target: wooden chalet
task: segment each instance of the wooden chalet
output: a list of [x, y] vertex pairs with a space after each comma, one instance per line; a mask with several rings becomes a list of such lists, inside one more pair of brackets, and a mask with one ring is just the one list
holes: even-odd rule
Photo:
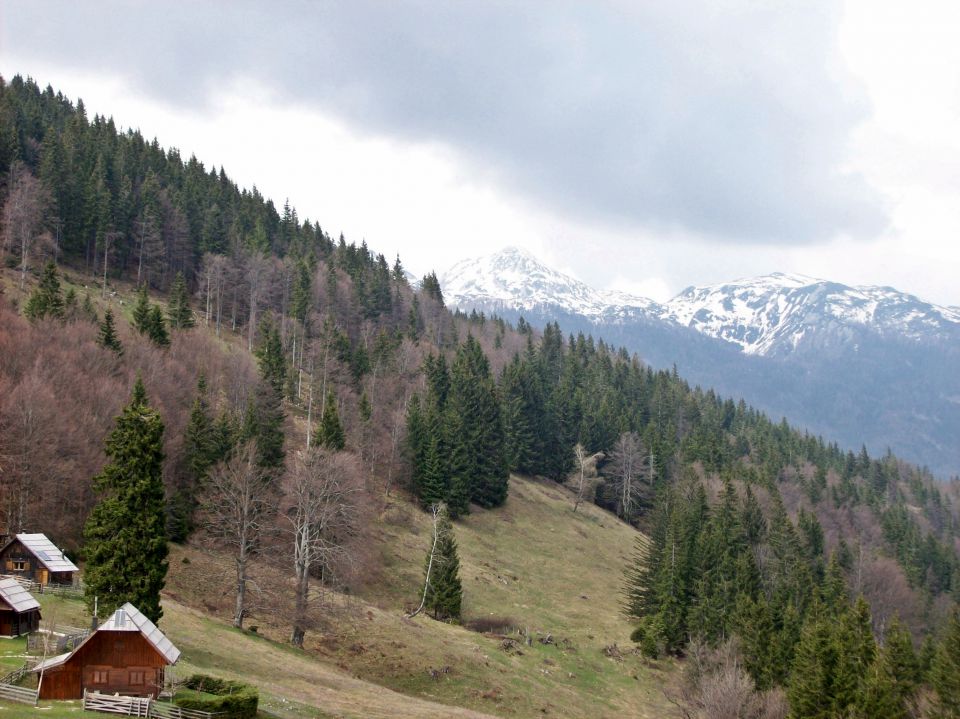
[[49, 583], [60, 584], [71, 584], [78, 569], [43, 533], [20, 533], [8, 538], [0, 549], [0, 573], [27, 578], [43, 586]]
[[71, 652], [50, 658], [31, 670], [41, 676], [39, 698], [61, 700], [82, 698], [84, 691], [156, 698], [163, 687], [165, 666], [175, 664], [181, 653], [160, 630], [131, 604], [127, 602]]
[[0, 636], [9, 637], [15, 637], [35, 631], [39, 628], [40, 614], [40, 606], [36, 599], [16, 579], [10, 578], [0, 579]]

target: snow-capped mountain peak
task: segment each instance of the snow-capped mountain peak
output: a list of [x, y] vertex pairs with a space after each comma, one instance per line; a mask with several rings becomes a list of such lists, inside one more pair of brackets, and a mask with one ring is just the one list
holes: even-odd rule
[[925, 337], [956, 336], [960, 328], [960, 314], [948, 308], [936, 306], [888, 287], [853, 287], [803, 276], [776, 273], [769, 275], [711, 286], [688, 288], [667, 303], [665, 318], [703, 333], [738, 345], [744, 353], [765, 355], [796, 349], [806, 336], [842, 328], [868, 328], [878, 333], [916, 340]]
[[767, 355], [788, 353], [814, 341], [817, 346], [850, 340], [854, 333], [867, 331], [908, 340], [960, 340], [960, 310], [937, 306], [888, 287], [852, 287], [795, 273], [777, 273], [704, 287], [689, 287], [665, 304], [618, 292], [597, 290], [570, 276], [550, 268], [524, 249], [510, 247], [480, 258], [462, 260], [440, 277], [445, 297], [451, 306], [501, 313], [506, 310], [533, 313], [552, 318], [564, 313], [580, 316], [595, 324], [621, 324], [637, 320], [661, 322], [668, 326], [681, 326], [737, 346], [744, 354]]
[[548, 267], [527, 251], [516, 247], [508, 247], [493, 254], [458, 262], [439, 278], [447, 303], [464, 309], [477, 308], [493, 311], [506, 308], [523, 311], [557, 309], [595, 319], [626, 308], [659, 312], [661, 308], [653, 301], [617, 292], [606, 292], [597, 290], [574, 278]]

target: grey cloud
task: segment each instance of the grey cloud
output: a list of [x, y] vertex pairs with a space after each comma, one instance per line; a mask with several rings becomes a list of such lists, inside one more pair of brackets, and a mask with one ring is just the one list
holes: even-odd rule
[[[819, 242], [840, 233], [867, 238], [886, 224], [884, 203], [860, 176], [843, 172], [850, 133], [869, 111], [833, 53], [838, 11], [830, 0], [758, 3], [747, 0], [696, 3], [452, 2], [298, 2], [64, 3], [8, 1], [3, 4], [0, 41], [13, 57], [51, 61], [124, 75], [141, 88], [170, 102], [198, 107], [212, 88], [246, 78], [266, 84], [284, 101], [316, 107], [369, 131], [448, 143], [512, 191], [582, 220], [650, 228], [677, 228], [725, 241], [764, 243]], [[58, 78], [36, 78], [55, 85]]]

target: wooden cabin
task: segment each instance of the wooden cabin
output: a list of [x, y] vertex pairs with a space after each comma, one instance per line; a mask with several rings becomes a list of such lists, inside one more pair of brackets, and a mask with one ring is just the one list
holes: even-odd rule
[[17, 637], [37, 630], [41, 619], [39, 602], [16, 579], [10, 578], [0, 579], [0, 636], [9, 637]]
[[49, 583], [60, 584], [71, 584], [78, 569], [43, 533], [20, 533], [8, 538], [0, 550], [0, 573], [27, 578], [43, 586]]
[[180, 652], [160, 630], [131, 604], [126, 603], [92, 633], [72, 652], [48, 659], [32, 669], [33, 673], [41, 674], [40, 699], [66, 700], [82, 698], [84, 691], [156, 698], [164, 686], [165, 667], [179, 660]]

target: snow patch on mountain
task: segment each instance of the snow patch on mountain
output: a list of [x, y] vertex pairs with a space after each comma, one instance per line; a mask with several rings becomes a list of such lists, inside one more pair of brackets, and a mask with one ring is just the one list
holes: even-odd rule
[[583, 316], [595, 321], [644, 312], [659, 314], [663, 307], [651, 300], [618, 292], [597, 290], [578, 280], [548, 267], [527, 251], [518, 248], [510, 247], [491, 255], [459, 261], [439, 278], [445, 299], [449, 305], [465, 309], [479, 308], [494, 311], [507, 308], [523, 311], [558, 309]]
[[744, 354], [769, 355], [793, 351], [813, 338], [839, 337], [841, 342], [850, 339], [852, 330], [865, 328], [883, 335], [912, 340], [960, 340], [960, 309], [936, 306], [889, 287], [853, 287], [796, 274], [780, 273], [703, 287], [689, 287], [665, 304], [619, 292], [597, 290], [576, 279], [548, 267], [531, 254], [519, 248], [509, 248], [489, 256], [460, 261], [439, 278], [448, 304], [461, 308], [495, 312], [507, 309], [548, 315], [564, 312], [584, 317], [596, 324], [625, 323], [642, 319], [686, 327], [737, 346]]

